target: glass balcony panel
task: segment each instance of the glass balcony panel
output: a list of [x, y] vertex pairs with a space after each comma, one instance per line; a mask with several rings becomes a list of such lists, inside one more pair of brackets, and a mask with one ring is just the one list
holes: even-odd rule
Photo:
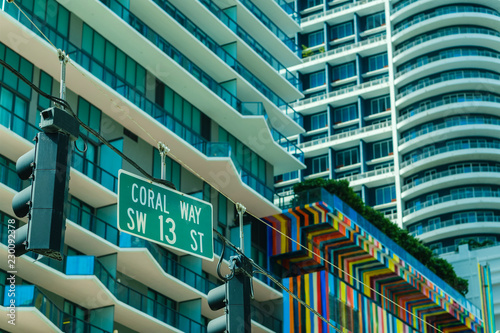
[[66, 256], [66, 275], [93, 275], [94, 271], [94, 267], [95, 257], [93, 256]]

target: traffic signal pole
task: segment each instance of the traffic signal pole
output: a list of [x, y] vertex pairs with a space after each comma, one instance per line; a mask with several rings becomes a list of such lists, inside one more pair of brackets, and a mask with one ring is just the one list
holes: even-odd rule
[[207, 333], [220, 333], [224, 332], [231, 333], [247, 333], [251, 332], [251, 323], [250, 300], [252, 292], [252, 271], [253, 267], [248, 258], [240, 255], [230, 257], [230, 264], [231, 274], [225, 277], [225, 284], [211, 290], [208, 294], [208, 303], [211, 309], [215, 311], [224, 308], [225, 314], [209, 322], [207, 328]]
[[[76, 118], [65, 111], [62, 105], [57, 105], [41, 112], [41, 120], [39, 127], [43, 130], [35, 136], [35, 148], [19, 158], [16, 164], [16, 170], [21, 179], [31, 179], [31, 186], [21, 191], [15, 195], [12, 202], [13, 210], [18, 217], [28, 216], [28, 224], [16, 230], [16, 256], [20, 256], [28, 251], [32, 251], [62, 261], [66, 218], [68, 204], [69, 180], [72, 145], [79, 135], [79, 124]], [[59, 58], [61, 62], [61, 83], [60, 96], [63, 101], [65, 97], [65, 67], [68, 59], [65, 53], [59, 49]]]

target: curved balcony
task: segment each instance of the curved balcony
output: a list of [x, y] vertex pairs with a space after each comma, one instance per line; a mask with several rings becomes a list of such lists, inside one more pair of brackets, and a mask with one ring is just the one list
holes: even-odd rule
[[443, 28], [429, 34], [425, 34], [421, 36], [415, 38], [409, 42], [406, 42], [398, 46], [394, 52], [394, 62], [398, 61], [399, 55], [404, 52], [414, 47], [430, 41], [445, 37], [457, 35], [464, 35], [459, 37], [465, 38], [470, 36], [473, 39], [479, 37], [475, 35], [481, 35], [495, 37], [500, 37], [500, 32], [491, 29], [475, 27], [450, 27], [448, 28]]
[[[200, 0], [201, 3], [216, 17], [258, 54], [272, 67], [281, 74], [295, 87], [299, 90], [302, 91], [301, 81], [282, 64], [272, 54], [247, 32], [234, 20], [217, 6], [215, 2], [211, 0]], [[154, 0], [157, 4], [162, 3], [166, 3], [166, 0]], [[289, 5], [286, 1], [284, 5]]]
[[455, 80], [464, 80], [469, 82], [471, 78], [486, 79], [497, 81], [500, 81], [500, 75], [488, 72], [476, 70], [457, 70], [444, 73], [441, 73], [439, 77], [419, 83], [409, 85], [403, 88], [401, 88], [399, 93], [397, 94], [396, 99], [399, 100], [408, 95], [424, 88], [444, 82]]
[[[440, 139], [443, 140], [447, 138], [445, 129], [452, 128], [460, 126], [461, 128], [456, 129], [461, 131], [460, 137], [467, 135], [462, 131], [469, 130], [480, 130], [482, 135], [486, 135], [486, 132], [490, 132], [493, 136], [498, 129], [491, 126], [483, 127], [485, 126], [469, 126], [467, 125], [487, 125], [500, 126], [500, 119], [492, 117], [472, 116], [461, 116], [459, 117], [447, 119], [443, 122], [436, 125], [432, 124], [418, 131], [409, 133], [399, 140], [400, 152], [409, 149], [409, 145], [403, 145], [415, 139], [420, 138], [419, 146], [425, 145], [425, 142], [420, 137], [440, 130], [442, 133], [437, 134], [431, 139], [434, 143], [436, 140], [436, 136], [441, 135]], [[469, 127], [462, 128], [463, 125]]]
[[356, 92], [356, 95], [374, 91], [380, 89], [388, 88], [389, 77], [385, 77], [383, 78], [363, 83], [359, 85], [346, 88], [334, 91], [317, 96], [301, 100], [295, 103], [293, 103], [293, 107], [300, 108], [302, 113], [312, 114], [320, 109], [324, 109], [324, 105], [334, 101], [338, 97], [345, 98], [344, 94], [345, 95]]
[[451, 183], [454, 186], [468, 186], [482, 184], [490, 184], [500, 179], [500, 170], [495, 170], [494, 166], [467, 166], [469, 167], [457, 168], [443, 171], [433, 175], [416, 179], [410, 183], [403, 186], [401, 197], [403, 200], [407, 201], [422, 195], [439, 191], [444, 188], [449, 187]]
[[[443, 247], [432, 248], [432, 244], [431, 246], [432, 250], [436, 255], [451, 253], [459, 251], [459, 245], [454, 245]], [[499, 242], [494, 242], [494, 243], [488, 246], [485, 246], [478, 249], [483, 249], [492, 247], [497, 246], [500, 244]]]
[[[425, 227], [413, 231], [409, 233], [414, 236], [418, 236], [437, 230], [450, 227], [458, 226], [466, 224], [472, 226], [470, 227], [476, 229], [482, 225], [476, 224], [477, 223], [494, 223], [498, 230], [500, 223], [500, 216], [494, 216], [490, 218], [479, 219], [474, 221], [470, 221], [466, 219], [452, 219], [444, 221], [441, 221]], [[432, 241], [426, 239], [424, 241]], [[418, 237], [422, 240], [422, 237]]]
[[431, 157], [447, 153], [452, 152], [463, 150], [471, 152], [472, 149], [496, 150], [500, 149], [500, 141], [489, 142], [485, 142], [477, 140], [470, 140], [466, 143], [453, 143], [449, 145], [430, 151], [417, 155], [411, 157], [407, 160], [402, 162], [400, 166], [401, 171], [404, 168]]
[[419, 0], [408, 0], [404, 1], [401, 1], [395, 4], [392, 9], [391, 12], [392, 13], [394, 13], [418, 1], [421, 1]]
[[[500, 59], [500, 53], [483, 50], [479, 49], [461, 48], [450, 50], [446, 50], [437, 55], [430, 57], [424, 57], [416, 59], [416, 63], [406, 66], [401, 70], [396, 73], [395, 78], [396, 79], [416, 69], [426, 65], [437, 61], [459, 57], [467, 57], [471, 56], [480, 57], [484, 57], [494, 59]], [[464, 59], [464, 62], [468, 60], [471, 59]]]
[[[493, 204], [494, 207], [496, 207], [500, 201], [496, 198], [500, 198], [500, 190], [482, 189], [472, 188], [471, 190], [463, 193], [459, 193], [446, 195], [419, 203], [412, 207], [408, 208], [403, 211], [403, 215], [404, 221], [402, 222], [406, 222], [410, 219], [406, 219], [406, 217], [410, 217], [410, 215], [425, 209], [429, 212], [429, 208], [447, 203], [452, 203], [452, 210], [456, 210], [459, 206], [461, 208], [465, 207], [465, 203], [463, 205], [456, 201], [459, 200], [466, 200], [470, 203], [475, 201], [478, 208], [480, 203], [475, 200], [467, 200], [472, 199], [486, 198], [490, 199], [492, 198], [495, 200], [490, 200], [485, 204]], [[428, 215], [419, 214], [418, 218], [421, 219]], [[435, 210], [437, 211], [437, 207]]]
[[[441, 108], [443, 106], [450, 106], [445, 110], [458, 108], [459, 109], [472, 107], [475, 110], [479, 110], [482, 105], [486, 109], [498, 110], [500, 106], [494, 104], [500, 104], [500, 96], [495, 95], [478, 91], [474, 92], [466, 93], [459, 93], [443, 96], [443, 99], [437, 101], [426, 103], [422, 103], [424, 105], [413, 108], [406, 108], [401, 111], [401, 115], [398, 119], [398, 129], [401, 130], [408, 127], [414, 121], [407, 119], [420, 115], [421, 121], [422, 122], [426, 120], [434, 119], [436, 117], [429, 117], [429, 110], [435, 109], [439, 108], [444, 110], [446, 108]], [[496, 112], [487, 112], [491, 114], [496, 114]]]
[[500, 224], [497, 222], [488, 222], [478, 221], [476, 222], [467, 223], [467, 222], [459, 224], [442, 227], [439, 229], [420, 234], [418, 238], [425, 243], [430, 243], [449, 238], [461, 238], [470, 239], [472, 235], [480, 233], [481, 234], [495, 237], [500, 234]]
[[[449, 170], [442, 171], [431, 175], [416, 179], [409, 183], [402, 186], [402, 190], [403, 196], [406, 191], [426, 184], [432, 181], [440, 179], [443, 183], [447, 181], [446, 178], [458, 175], [465, 175], [476, 174], [489, 173], [488, 177], [500, 177], [500, 167], [491, 165], [492, 166], [484, 166], [476, 165], [478, 166], [473, 166], [461, 168], [456, 168]], [[471, 178], [476, 176], [471, 175]]]
[[440, 17], [446, 15], [453, 15], [459, 13], [474, 13], [485, 14], [500, 17], [500, 13], [495, 10], [490, 9], [482, 7], [470, 5], [451, 5], [447, 6], [438, 8], [434, 11], [423, 15], [418, 15], [414, 18], [405, 22], [405, 21], [396, 24], [393, 31], [393, 36], [396, 36], [393, 40], [398, 38], [396, 35], [409, 28], [417, 24], [433, 18]]

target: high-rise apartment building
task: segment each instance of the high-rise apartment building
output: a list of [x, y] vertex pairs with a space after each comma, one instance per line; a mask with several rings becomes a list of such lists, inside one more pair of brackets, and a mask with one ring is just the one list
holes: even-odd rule
[[[300, 0], [296, 2], [301, 29], [297, 36], [303, 63], [288, 69], [300, 78], [305, 98], [290, 105], [304, 117], [304, 133], [291, 138], [304, 153], [306, 169], [276, 177], [276, 188], [284, 204], [294, 184], [306, 179], [321, 177], [335, 179], [347, 179], [364, 201], [419, 238], [438, 254], [456, 252], [460, 244], [469, 243], [473, 246], [493, 246], [500, 242], [499, 182], [500, 66], [500, 1], [404, 0], [398, 1], [376, 0], [323, 0]], [[497, 305], [500, 300], [500, 287], [494, 278]], [[496, 246], [490, 253], [500, 253]], [[475, 274], [464, 270], [463, 275]]]
[[[254, 218], [281, 214], [280, 206], [293, 184], [314, 177], [346, 178], [367, 203], [379, 210], [442, 253], [471, 238], [479, 244], [496, 243], [498, 187], [494, 181], [498, 167], [498, 122], [500, 31], [499, 1], [371, 0], [31, 0], [0, 1], [0, 58], [45, 92], [58, 97], [61, 70], [56, 51], [62, 48], [70, 57], [66, 72], [67, 100], [79, 118], [154, 177], [161, 177], [161, 158], [157, 148], [159, 141], [167, 145], [166, 178], [180, 191], [213, 204], [214, 228], [238, 245], [236, 202], [244, 205], [250, 214], [245, 217], [246, 252], [262, 267], [269, 267], [266, 226]], [[213, 263], [118, 232], [116, 217], [118, 169], [138, 172], [129, 164], [82, 127], [73, 154], [70, 184], [70, 203], [63, 263], [31, 255], [16, 259], [16, 327], [1, 320], [0, 329], [17, 332], [37, 331], [154, 332], [204, 332], [207, 321], [219, 315], [208, 308], [206, 292], [220, 283], [216, 267], [222, 248], [219, 238], [214, 238], [215, 256]], [[15, 160], [33, 147], [32, 139], [38, 130], [39, 112], [52, 104], [0, 65], [0, 183], [2, 315], [8, 314], [7, 224], [14, 218], [10, 203], [13, 195], [25, 186], [15, 175]], [[255, 275], [252, 330], [256, 332], [282, 331], [289, 312], [283, 310], [283, 291], [270, 286], [266, 277]], [[15, 219], [18, 227], [27, 219]]]
[[305, 97], [291, 106], [303, 115], [306, 132], [293, 138], [304, 153], [306, 169], [276, 177], [277, 191], [287, 195], [291, 185], [305, 179], [320, 177], [348, 180], [366, 203], [385, 213], [388, 217], [421, 239], [438, 253], [454, 251], [459, 243], [472, 239], [476, 242], [496, 244], [500, 241], [498, 199], [500, 192], [497, 179], [499, 170], [499, 114], [500, 1], [463, 1], [459, 2], [415, 0], [389, 1], [298, 1], [301, 30], [296, 39], [301, 47], [302, 63], [288, 69], [300, 78]]
[[[238, 245], [238, 234], [231, 231], [238, 221], [234, 204], [241, 203], [252, 216], [263, 217], [281, 212], [273, 203], [274, 176], [304, 168], [301, 151], [285, 138], [303, 132], [302, 117], [286, 104], [302, 97], [297, 78], [286, 69], [301, 62], [288, 35], [298, 32], [299, 24], [274, 2], [267, 6], [266, 15], [250, 1], [235, 2], [170, 0], [140, 1], [116, 0], [91, 1], [17, 0], [0, 2], [0, 58], [44, 92], [58, 97], [61, 70], [57, 49], [65, 50], [70, 59], [66, 69], [67, 101], [80, 119], [150, 174], [160, 178], [161, 158], [157, 148], [160, 141], [171, 149], [166, 157], [166, 177], [179, 191], [212, 203], [215, 229]], [[30, 254], [17, 258], [13, 267], [8, 266], [8, 224], [23, 225], [26, 219], [14, 219], [11, 204], [12, 196], [24, 186], [16, 175], [14, 162], [33, 147], [33, 137], [39, 129], [40, 111], [51, 106], [51, 102], [40, 95], [4, 66], [0, 66], [0, 177], [1, 255], [0, 274], [2, 302], [0, 329], [13, 332], [204, 332], [208, 321], [223, 314], [210, 311], [207, 302], [207, 292], [221, 283], [216, 268], [222, 250], [221, 241], [215, 236], [215, 260], [211, 262], [119, 232], [117, 228], [117, 176], [120, 169], [138, 173], [132, 166], [82, 127], [73, 152], [70, 185], [70, 207], [65, 236], [64, 260], [60, 262]], [[269, 286], [265, 276], [255, 276], [252, 309], [252, 330], [256, 332], [281, 332], [281, 291]], [[266, 239], [261, 235], [250, 237], [265, 227], [256, 223], [245, 227], [246, 252], [260, 265], [267, 266]], [[15, 326], [8, 322], [10, 299], [15, 301]], [[8, 296], [11, 286], [15, 286], [15, 296]], [[280, 22], [280, 29], [272, 22]]]

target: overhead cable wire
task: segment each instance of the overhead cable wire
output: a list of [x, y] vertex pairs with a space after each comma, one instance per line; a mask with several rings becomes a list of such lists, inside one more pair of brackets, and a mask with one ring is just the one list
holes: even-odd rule
[[[397, 307], [423, 323], [433, 328], [437, 331], [442, 333], [442, 330], [439, 329], [406, 309], [370, 286], [331, 262], [290, 237], [255, 215], [251, 212], [247, 210], [247, 213], [258, 221], [266, 225], [289, 240], [313, 255], [344, 274]], [[146, 177], [152, 181], [164, 184], [167, 183], [171, 183], [167, 186], [173, 187], [173, 183], [153, 177], [140, 167], [133, 161], [113, 146], [106, 140], [96, 132], [78, 119], [76, 118], [82, 126], [97, 137], [102, 142], [132, 165]], [[233, 200], [221, 190], [214, 186], [207, 180], [192, 168], [186, 164], [180, 159], [175, 156], [172, 152], [169, 152], [169, 156], [184, 167], [213, 188], [234, 204], [237, 203]], [[112, 103], [118, 108], [147, 135], [154, 141], [158, 143], [159, 141], [157, 140], [139, 124], [125, 111], [116, 103]], [[14, 0], [8, 0], [15, 4], [17, 8], [21, 11], [51, 45], [57, 49], [53, 43], [47, 38], [29, 18], [20, 7], [16, 4]], [[100, 91], [103, 95], [108, 96], [99, 86], [74, 64], [71, 60], [70, 62], [80, 73], [94, 84]], [[55, 101], [56, 97], [50, 96], [55, 99], [52, 100]], [[109, 99], [113, 102], [115, 101], [111, 98]]]
[[[340, 330], [316, 310], [296, 295], [288, 288], [281, 283], [268, 272], [257, 264], [252, 260], [245, 255], [240, 249], [233, 244], [223, 235], [215, 229], [212, 230], [225, 242], [223, 246], [228, 245], [234, 249], [238, 254], [246, 258], [249, 263], [256, 269], [257, 269], [258, 273], [263, 274], [277, 285], [284, 291], [309, 310], [321, 320], [333, 328], [336, 332], [343, 333], [349, 332], [349, 330], [339, 324], [337, 325], [341, 326], [342, 330]], [[224, 252], [224, 250], [221, 255], [221, 260]]]
[[[69, 62], [78, 72], [92, 83], [104, 96], [108, 97], [112, 105], [121, 110], [126, 117], [128, 118], [148, 136], [154, 141], [158, 144], [160, 141], [154, 138], [149, 131], [148, 131], [141, 125], [126, 111], [117, 103], [116, 103], [112, 97], [109, 97], [102, 87], [101, 87], [84, 73], [72, 60], [72, 59], [68, 57]], [[36, 29], [51, 46], [56, 50], [58, 49], [52, 42], [38, 27], [23, 10], [14, 0], [8, 0], [9, 3], [13, 3], [18, 9], [28, 20]]]
[[72, 109], [70, 104], [66, 102], [66, 101], [54, 96], [52, 96], [44, 92], [38, 87], [31, 82], [20, 73], [7, 63], [4, 60], [0, 59], [0, 64], [20, 78], [20, 79], [27, 84], [40, 95], [50, 100], [63, 106], [68, 111], [70, 115], [74, 117], [82, 127], [98, 138], [98, 140], [108, 147], [116, 153], [135, 168], [142, 174], [147, 178], [153, 182], [160, 183], [167, 186], [175, 189], [175, 186], [171, 182], [151, 176], [150, 174], [141, 167], [133, 160], [115, 147], [112, 144], [96, 131], [79, 119]]

